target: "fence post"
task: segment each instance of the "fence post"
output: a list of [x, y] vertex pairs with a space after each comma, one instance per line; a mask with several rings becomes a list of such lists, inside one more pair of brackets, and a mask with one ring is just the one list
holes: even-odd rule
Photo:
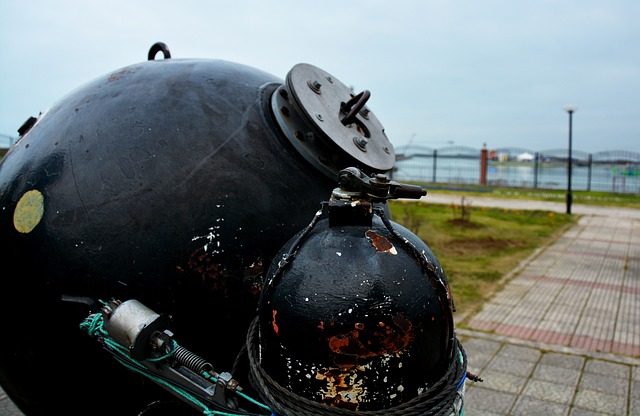
[[592, 154], [589, 154], [588, 157], [588, 161], [587, 184], [587, 191], [591, 191], [591, 187], [592, 167]]
[[480, 184], [482, 185], [486, 185], [487, 183], [487, 156], [488, 152], [485, 146], [481, 150], [480, 176]]
[[539, 152], [537, 152], [535, 153], [534, 162], [534, 173], [533, 188], [536, 189], [537, 189], [538, 179], [539, 159]]
[[437, 149], [434, 149], [433, 152], [433, 165], [432, 182], [435, 183], [436, 181], [437, 154]]

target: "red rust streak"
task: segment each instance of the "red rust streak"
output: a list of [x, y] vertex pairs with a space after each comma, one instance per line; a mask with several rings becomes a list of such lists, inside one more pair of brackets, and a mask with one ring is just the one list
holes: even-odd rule
[[272, 313], [272, 326], [274, 331], [277, 336], [279, 336], [279, 329], [277, 324], [276, 321], [277, 310], [273, 310]]
[[378, 235], [378, 234], [371, 230], [367, 230], [364, 235], [373, 242], [372, 243], [378, 252], [393, 252], [394, 248], [393, 244], [386, 238], [383, 236]]
[[329, 346], [332, 351], [339, 354], [356, 355], [362, 357], [376, 356], [376, 355], [367, 349], [358, 338], [360, 334], [355, 329], [345, 334], [333, 336], [329, 340]]

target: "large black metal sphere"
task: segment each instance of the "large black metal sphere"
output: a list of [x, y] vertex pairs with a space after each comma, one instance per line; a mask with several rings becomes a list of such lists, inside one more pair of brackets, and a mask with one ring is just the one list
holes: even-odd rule
[[[358, 163], [358, 157], [320, 158], [312, 164], [315, 149], [294, 145], [291, 135], [313, 141], [313, 132], [297, 131], [294, 123], [283, 133], [289, 112], [281, 108], [292, 98], [280, 79], [259, 70], [222, 60], [168, 59], [146, 61], [111, 72], [71, 93], [45, 112], [8, 152], [0, 166], [0, 261], [5, 269], [0, 284], [0, 325], [3, 335], [0, 345], [0, 384], [26, 414], [135, 414], [155, 397], [154, 384], [120, 366], [78, 327], [89, 311], [83, 300], [136, 299], [158, 312], [172, 315], [177, 342], [209, 360], [217, 371], [229, 371], [245, 339], [247, 326], [255, 315], [264, 273], [279, 247], [308, 223], [309, 216], [335, 185], [331, 164]], [[383, 162], [379, 169], [362, 159], [369, 171], [389, 169]], [[277, 89], [280, 102], [274, 107], [272, 97]], [[287, 114], [274, 116], [274, 108]], [[385, 144], [384, 154], [393, 158]]]
[[260, 302], [260, 346], [262, 366], [268, 375], [283, 387], [305, 398], [332, 406], [361, 411], [384, 409], [402, 404], [424, 392], [444, 375], [450, 361], [453, 335], [453, 320], [446, 276], [432, 252], [421, 240], [405, 228], [391, 221], [392, 226], [403, 238], [395, 237], [377, 216], [371, 225], [330, 226], [330, 219], [321, 220], [302, 241], [296, 236], [281, 251], [277, 257], [282, 258], [299, 242], [288, 264], [281, 267], [273, 261], [268, 274], [269, 278]]

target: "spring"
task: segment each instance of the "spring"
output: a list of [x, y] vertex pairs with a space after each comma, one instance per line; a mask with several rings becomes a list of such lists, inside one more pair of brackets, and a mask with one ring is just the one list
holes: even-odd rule
[[199, 374], [213, 371], [213, 366], [208, 362], [204, 359], [195, 354], [183, 347], [178, 346], [174, 352], [174, 356], [177, 362], [182, 365]]

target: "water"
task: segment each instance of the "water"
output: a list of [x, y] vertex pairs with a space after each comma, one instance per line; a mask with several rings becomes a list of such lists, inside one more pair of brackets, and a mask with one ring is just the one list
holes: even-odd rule
[[[543, 189], [567, 189], [568, 179], [568, 170], [566, 164], [558, 163], [542, 163], [536, 168], [532, 162], [498, 162], [490, 161], [487, 168], [487, 185]], [[401, 161], [397, 163], [397, 169], [393, 174], [394, 180], [433, 182], [463, 184], [480, 184], [480, 159], [452, 158], [438, 158], [434, 166], [433, 159], [423, 158], [419, 160]], [[632, 193], [640, 193], [640, 167], [631, 165], [597, 164], [588, 165], [575, 163], [572, 167], [571, 189], [575, 190]]]

